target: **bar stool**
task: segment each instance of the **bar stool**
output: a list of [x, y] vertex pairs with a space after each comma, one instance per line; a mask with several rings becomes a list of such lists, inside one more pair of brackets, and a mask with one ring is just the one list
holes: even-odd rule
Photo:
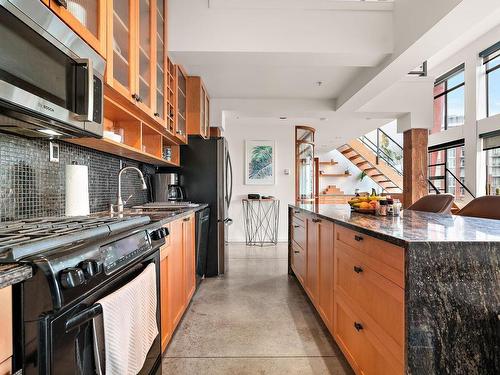
[[500, 196], [482, 196], [474, 199], [470, 202], [457, 213], [457, 215], [474, 217], [500, 220]]
[[454, 198], [453, 194], [437, 194], [435, 195], [428, 195], [421, 198], [405, 210], [409, 210], [434, 213], [442, 213], [447, 214], [451, 213], [451, 210]]

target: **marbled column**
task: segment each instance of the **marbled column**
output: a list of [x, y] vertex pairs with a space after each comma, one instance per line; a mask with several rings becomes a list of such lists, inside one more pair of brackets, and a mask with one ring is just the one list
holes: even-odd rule
[[406, 291], [407, 373], [412, 375], [443, 374], [492, 375], [500, 373], [500, 322], [498, 318], [500, 311], [500, 244], [480, 242], [440, 242], [423, 242], [408, 244], [406, 256]]

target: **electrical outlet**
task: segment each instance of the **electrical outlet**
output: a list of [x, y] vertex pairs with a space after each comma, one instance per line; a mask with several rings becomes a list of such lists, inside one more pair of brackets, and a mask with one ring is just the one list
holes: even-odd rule
[[52, 142], [50, 142], [49, 145], [49, 161], [58, 163], [59, 162], [60, 152], [59, 144]]

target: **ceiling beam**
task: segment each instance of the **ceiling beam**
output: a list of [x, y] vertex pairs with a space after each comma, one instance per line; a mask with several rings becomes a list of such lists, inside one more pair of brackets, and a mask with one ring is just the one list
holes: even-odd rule
[[396, 37], [394, 42], [395, 52], [384, 60], [379, 66], [366, 69], [343, 90], [337, 101], [339, 111], [355, 111], [378, 95], [382, 91], [391, 86], [424, 61], [428, 59], [452, 42], [462, 34], [482, 23], [500, 17], [500, 2], [496, 0], [443, 0], [436, 6], [437, 2], [430, 0], [413, 1], [409, 0], [399, 0], [395, 3], [394, 16], [395, 33]]
[[383, 1], [353, 1], [331, 0], [209, 0], [209, 7], [213, 9], [290, 9], [313, 10], [343, 10], [366, 11], [392, 11], [394, 4], [391, 0]]
[[330, 53], [347, 55], [388, 54], [393, 53], [392, 11], [367, 12], [363, 11], [337, 11], [286, 9], [219, 9], [209, 8], [207, 0], [169, 0], [169, 50], [174, 52], [242, 52], [297, 53]]

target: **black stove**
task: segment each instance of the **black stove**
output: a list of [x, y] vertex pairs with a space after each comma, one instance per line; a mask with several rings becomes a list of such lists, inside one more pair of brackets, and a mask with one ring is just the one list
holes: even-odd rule
[[147, 216], [122, 217], [98, 216], [84, 216], [80, 217], [52, 217], [22, 220], [0, 224], [0, 263], [10, 263], [19, 261], [28, 256], [79, 241], [91, 240], [106, 237], [114, 233], [125, 231], [149, 223], [151, 219]]
[[[0, 224], [0, 263], [20, 263], [30, 265], [33, 270], [33, 278], [14, 286], [14, 313], [20, 318], [14, 328], [16, 341], [14, 357], [15, 371], [22, 369], [24, 374], [94, 374], [92, 319], [102, 314], [98, 300], [120, 288], [137, 276], [151, 263], [155, 264], [159, 275], [159, 247], [165, 243], [164, 237], [169, 234], [156, 223], [152, 222], [149, 216], [134, 216], [120, 217], [101, 216], [44, 218], [11, 222]], [[160, 337], [153, 346], [142, 375], [157, 371], [161, 352]]]

